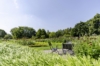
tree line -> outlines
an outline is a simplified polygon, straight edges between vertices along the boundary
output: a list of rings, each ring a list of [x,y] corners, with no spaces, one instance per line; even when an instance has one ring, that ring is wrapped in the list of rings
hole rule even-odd
[[[4,31],[6,30],[0,29],[0,38],[6,38],[4,39],[11,38],[17,39],[26,38],[35,38],[39,39],[42,38],[43,39],[48,38],[52,38],[67,37],[78,37],[86,35],[89,36],[94,34],[99,35],[100,33],[100,15],[98,12],[94,17],[90,19],[85,22],[81,21],[78,23],[72,28],[70,27],[71,28],[61,29],[54,32],[50,32],[48,29],[47,31],[44,29],[38,29],[37,32],[34,28],[25,26],[21,26],[12,28],[10,32],[12,33],[10,34],[8,34]]]

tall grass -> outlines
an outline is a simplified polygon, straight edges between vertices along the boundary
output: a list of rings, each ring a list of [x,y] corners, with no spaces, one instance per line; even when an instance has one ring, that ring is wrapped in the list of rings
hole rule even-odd
[[[87,56],[79,57],[73,56],[73,57],[69,55],[64,56],[49,54],[44,53],[41,51],[37,51],[31,48],[24,46],[16,45],[16,44],[0,43],[0,66],[100,66],[100,58],[97,60],[90,58],[90,56],[86,57]]]

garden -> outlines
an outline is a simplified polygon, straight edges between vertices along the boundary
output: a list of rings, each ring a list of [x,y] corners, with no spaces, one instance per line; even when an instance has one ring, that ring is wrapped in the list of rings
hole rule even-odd
[[[38,29],[37,32],[34,28],[30,27],[24,26],[15,27],[10,30],[11,34],[6,33],[5,30],[1,29],[0,30],[0,66],[100,66],[100,14],[96,14],[93,18],[86,21],[87,22],[82,22],[78,23],[72,28],[61,29],[54,32],[47,31],[44,29]],[[72,42],[73,45],[72,50],[74,53],[74,55],[70,55],[69,53],[62,55],[60,55],[56,53],[52,53],[52,51],[48,43],[51,43],[55,48],[57,45],[57,49],[62,49],[62,44],[69,41]],[[43,52],[46,50],[50,50],[50,52],[48,53]]]
[[[67,54],[63,56],[56,54],[48,53],[48,54],[41,51],[47,50],[51,50],[50,49],[47,42],[51,40],[51,42],[52,42],[54,46],[58,44],[60,50],[62,45],[62,43],[60,42],[64,41],[64,39],[61,41],[56,41],[59,39],[55,39],[55,43],[54,41],[53,43],[54,39],[52,41],[51,39],[45,40],[41,39],[41,40],[23,39],[24,40],[19,39],[21,40],[13,40],[13,39],[5,41],[6,40],[0,40],[0,66],[20,66],[18,65],[27,66],[99,66],[100,64],[100,41],[99,36],[84,37],[86,36],[79,38],[81,39],[73,38],[75,39],[71,41],[74,43],[73,51],[74,49],[75,54],[76,55],[72,56],[68,54]]]

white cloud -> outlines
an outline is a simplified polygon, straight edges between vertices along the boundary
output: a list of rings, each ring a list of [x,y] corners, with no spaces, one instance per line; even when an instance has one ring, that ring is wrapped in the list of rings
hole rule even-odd
[[[19,8],[17,0],[13,0],[16,8],[18,9]]]

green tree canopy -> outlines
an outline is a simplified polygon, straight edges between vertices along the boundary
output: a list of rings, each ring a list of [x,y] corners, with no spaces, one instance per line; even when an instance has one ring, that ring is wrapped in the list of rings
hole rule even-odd
[[[50,32],[49,37],[50,38],[56,38],[56,33],[54,32]]]
[[[47,34],[45,30],[46,29],[38,29],[38,31],[36,33],[36,37],[39,38],[47,38]]]
[[[4,37],[4,39],[12,39],[12,35],[8,34],[7,33]]]
[[[63,36],[64,32],[63,30],[59,30],[57,31],[56,32],[56,37],[58,37]]]
[[[0,38],[4,38],[4,37],[7,33],[2,29],[0,29]]]
[[[19,38],[32,38],[30,37],[35,36],[36,32],[33,28],[29,27],[25,27],[21,26],[20,27],[16,27],[12,29],[11,28],[11,33],[13,36],[13,37],[18,39]]]
[[[88,34],[89,31],[88,26],[85,22],[79,22],[81,23],[77,23],[74,28],[73,30],[73,34],[77,36],[82,36],[86,34]]]

